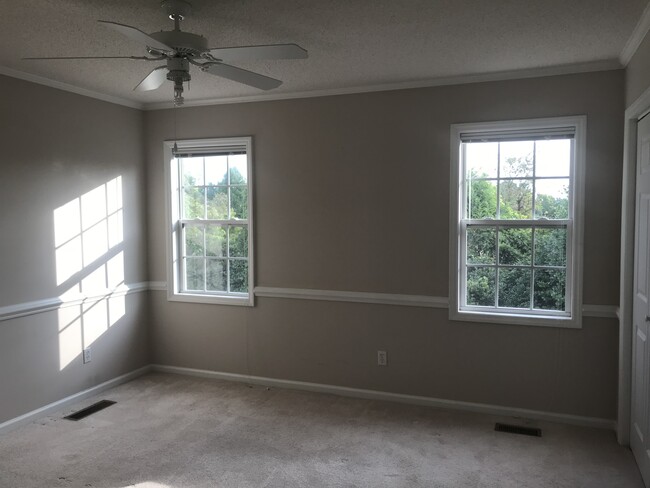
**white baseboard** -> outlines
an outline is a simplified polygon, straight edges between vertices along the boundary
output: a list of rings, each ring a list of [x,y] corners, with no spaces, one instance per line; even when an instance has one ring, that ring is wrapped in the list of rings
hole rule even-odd
[[[0,435],[14,429],[31,422],[36,419],[52,412],[66,407],[67,406],[98,394],[106,390],[127,382],[151,371],[152,367],[148,365],[112,379],[90,388],[69,396],[17,417],[0,424]]]
[[[262,385],[358,398],[387,401],[500,416],[524,418],[561,423],[565,424],[615,430],[616,424],[614,420],[573,415],[460,401],[361,389],[339,386],[230,373],[154,364],[148,365],[57,401],[0,424],[0,435],[67,406],[93,396],[150,372],[160,372]]]
[[[153,364],[150,369],[155,372],[161,372],[216,379],[283,388],[325,393],[358,398],[389,401],[401,403],[419,405],[500,416],[515,417],[554,422],[565,424],[615,430],[617,425],[614,420],[557,413],[526,409],[443,399],[385,392],[298,381],[286,380],[248,375]]]

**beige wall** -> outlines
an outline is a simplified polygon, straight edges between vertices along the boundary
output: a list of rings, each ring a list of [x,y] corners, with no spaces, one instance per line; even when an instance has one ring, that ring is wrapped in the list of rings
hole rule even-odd
[[[617,304],[623,96],[623,71],[355,95],[181,109],[176,111],[179,138],[254,136],[257,286],[448,296],[449,125],[453,123],[581,114],[588,115],[588,155],[585,225],[585,304],[612,305]],[[122,299],[121,313],[109,327],[95,308],[70,307],[0,322],[0,423],[153,361],[157,363],[535,409],[604,418],[615,418],[617,321],[586,317],[582,331],[450,322],[445,309],[258,298],[254,308],[167,303],[164,292],[134,293]],[[142,112],[0,76],[0,124],[4,140],[0,200],[3,229],[0,244],[0,308],[59,297],[122,252],[125,283],[165,280],[165,240],[162,141],[174,137],[173,111]],[[119,176],[123,182],[124,240],[63,282],[58,275],[53,211]],[[75,355],[62,366],[63,341],[78,340],[74,327],[94,327],[106,327],[92,344],[93,361],[86,365]],[[376,367],[376,350],[388,350],[389,367]]]
[[[634,55],[631,59],[626,68],[626,91],[625,106],[628,107],[650,86],[650,35],[646,35],[644,39],[637,49]]]
[[[614,306],[618,301],[620,202],[624,81],[623,70],[597,73],[344,96],[180,109],[176,111],[178,139],[250,135],[254,136],[256,286],[448,296],[449,125],[455,123],[584,114],[588,116],[585,229],[584,303]],[[617,320],[585,318],[582,330],[490,325],[448,322],[446,310],[409,307],[258,298],[254,308],[168,303],[163,292],[152,292],[151,310],[153,358],[156,363],[348,386],[613,419],[616,413]],[[145,113],[145,142],[148,184],[149,280],[165,281],[165,239],[162,140],[174,138],[174,113],[170,110]],[[388,350],[389,367],[376,367],[376,350]]]
[[[143,114],[139,111],[6,77],[0,76],[0,132],[2,136],[2,175],[0,179],[0,207],[2,227],[0,242],[0,312],[7,312],[8,307],[61,296],[92,276],[97,277],[112,258],[114,278],[123,272],[126,284],[146,281],[146,233],[143,226],[144,214]],[[4,421],[122,374],[148,363],[147,293],[139,293],[80,307],[70,307],[9,320],[0,320],[0,424]],[[55,210],[116,178],[122,178],[123,240],[107,251],[97,252],[94,260],[68,276],[56,270],[65,264],[56,256],[60,242],[55,241]],[[92,362],[85,365],[75,351],[80,348],[82,332],[87,339],[97,336],[92,345]],[[82,236],[88,253],[92,234]]]

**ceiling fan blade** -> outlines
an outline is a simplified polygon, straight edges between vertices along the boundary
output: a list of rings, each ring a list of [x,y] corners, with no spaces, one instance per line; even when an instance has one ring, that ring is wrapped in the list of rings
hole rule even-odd
[[[282,81],[229,65],[221,63],[217,63],[213,64],[203,65],[202,70],[211,74],[264,90],[276,88],[282,84]]]
[[[301,47],[295,44],[276,44],[274,45],[263,45],[236,47],[220,48],[210,49],[210,54],[218,59],[226,61],[242,61],[266,59],[303,59],[308,57],[308,52]]]
[[[166,81],[167,71],[167,66],[165,65],[153,69],[134,89],[134,91],[147,91],[154,90],[158,88]]]
[[[157,40],[140,30],[134,27],[113,22],[99,20],[98,22],[103,24],[119,32],[125,36],[131,39],[147,46],[161,51],[172,52],[174,51],[174,49]]]
[[[66,56],[62,57],[24,57],[20,59],[25,60],[69,60],[92,59],[123,59],[146,60],[152,60],[153,58],[142,57],[134,56]]]

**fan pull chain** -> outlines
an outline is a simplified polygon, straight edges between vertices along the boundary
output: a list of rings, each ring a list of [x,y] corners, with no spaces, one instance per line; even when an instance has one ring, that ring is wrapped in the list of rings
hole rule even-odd
[[[175,158],[178,152],[177,139],[177,115],[178,105],[174,104],[173,112],[174,124],[174,141],[175,139],[174,145],[172,149],[172,152]]]

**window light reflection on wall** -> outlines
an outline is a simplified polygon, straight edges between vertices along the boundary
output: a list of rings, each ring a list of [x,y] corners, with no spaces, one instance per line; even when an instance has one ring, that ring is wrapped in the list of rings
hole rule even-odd
[[[65,305],[58,310],[60,371],[82,354],[83,349],[90,346],[126,313],[124,293],[114,296],[114,292],[124,288],[123,213],[122,190],[122,177],[118,176],[54,210],[54,237],[57,286],[63,291],[59,294]]]

